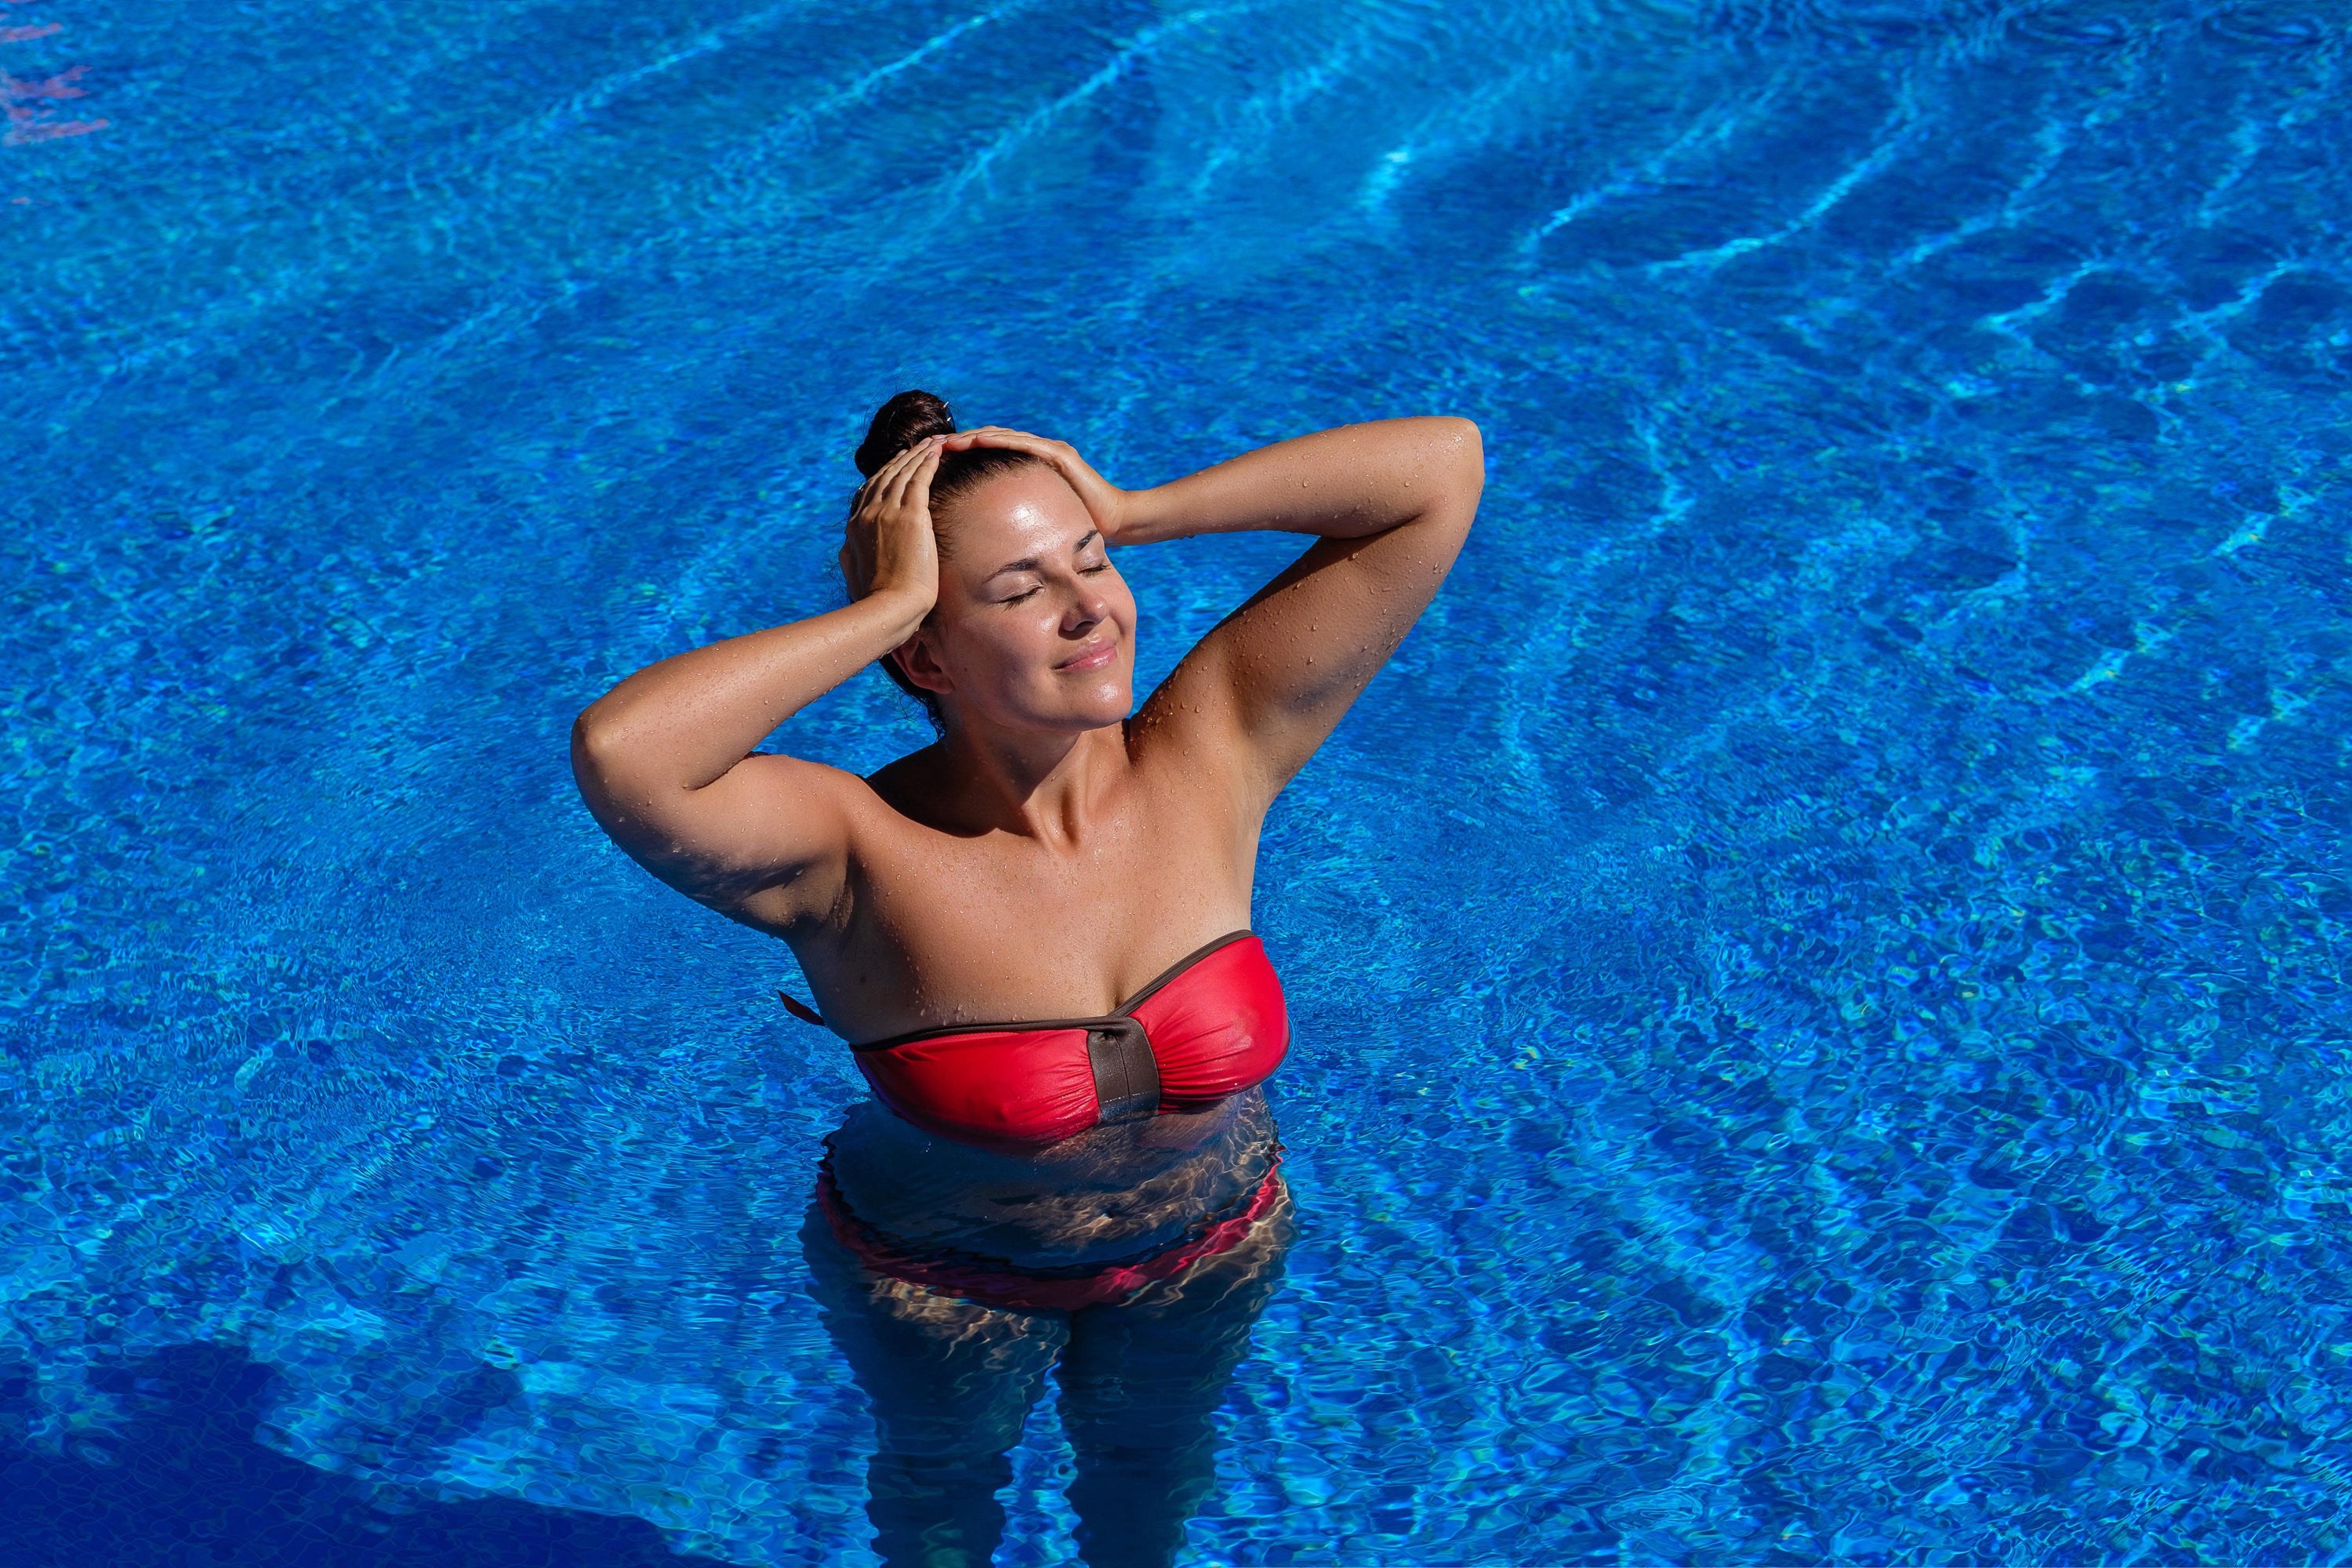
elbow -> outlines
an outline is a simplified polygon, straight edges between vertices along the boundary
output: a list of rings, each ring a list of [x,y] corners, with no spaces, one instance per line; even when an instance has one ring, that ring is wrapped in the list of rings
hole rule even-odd
[[[1453,458],[1475,484],[1483,486],[1485,465],[1482,429],[1474,420],[1461,416],[1446,416],[1444,421]]]
[[[593,706],[576,718],[571,732],[570,756],[576,786],[590,812],[609,835],[626,847],[633,841],[657,791],[648,789],[641,769],[642,757],[621,742],[614,724]]]
[[[1467,533],[1482,494],[1486,474],[1483,437],[1479,425],[1465,417],[1447,416],[1436,420],[1441,428],[1440,446],[1445,477],[1444,486],[1458,506],[1461,530]]]
[[[599,713],[601,704],[593,704],[576,718],[572,730],[570,751],[575,779],[584,797],[599,814],[625,811],[633,816],[650,810],[666,795],[680,788],[690,790],[698,786],[676,777],[670,759],[641,734],[632,733],[608,712]]]
[[[575,775],[583,784],[607,780],[612,774],[621,749],[612,725],[601,719],[593,703],[576,717],[571,731],[570,752]]]

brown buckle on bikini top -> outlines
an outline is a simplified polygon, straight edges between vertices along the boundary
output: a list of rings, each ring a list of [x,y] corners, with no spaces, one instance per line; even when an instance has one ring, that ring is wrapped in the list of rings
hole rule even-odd
[[[1160,1079],[1156,1058],[1141,1024],[1130,1017],[1111,1017],[1091,1022],[1087,1026],[1088,1049],[1099,1106],[1099,1120],[1106,1123],[1143,1120],[1157,1114],[1160,1093]]]

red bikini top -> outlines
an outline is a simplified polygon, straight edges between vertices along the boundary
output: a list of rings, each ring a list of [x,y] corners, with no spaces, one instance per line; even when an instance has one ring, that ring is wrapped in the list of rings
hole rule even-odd
[[[972,1143],[1044,1144],[1062,1140],[1102,1122],[1141,1120],[1156,1114],[1202,1110],[1271,1076],[1284,1058],[1289,1037],[1281,985],[1258,938],[1243,931],[1220,938],[1181,961],[1108,1016],[956,1026],[924,1029],[853,1047],[856,1060],[877,1098],[909,1122],[944,1137]]]

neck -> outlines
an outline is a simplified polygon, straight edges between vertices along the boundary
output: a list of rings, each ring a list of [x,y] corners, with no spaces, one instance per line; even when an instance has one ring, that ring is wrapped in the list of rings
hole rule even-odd
[[[1075,845],[1083,836],[1102,789],[1126,763],[1124,725],[1076,732],[978,732],[951,723],[941,742],[947,780],[946,801],[956,818],[979,830],[1001,830],[1059,846]]]

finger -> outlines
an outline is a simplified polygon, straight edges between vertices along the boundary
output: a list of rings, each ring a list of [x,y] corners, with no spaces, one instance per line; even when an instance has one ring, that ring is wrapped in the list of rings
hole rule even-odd
[[[930,484],[945,454],[943,445],[934,443],[923,460],[912,468],[902,502],[921,510],[928,521],[929,515]]]
[[[1075,447],[1066,441],[1032,435],[1024,435],[1024,439],[1029,447],[1049,461],[1060,464],[1077,459],[1078,455]]]
[[[973,445],[1016,451],[1036,458],[1062,474],[1084,495],[1090,484],[1099,479],[1071,444],[1020,431],[991,426],[970,431]]]
[[[872,481],[878,493],[887,494],[899,482],[909,465],[917,459],[926,443],[919,441],[895,453],[875,475]]]
[[[919,459],[926,447],[935,441],[938,437],[923,437],[898,450],[887,459],[866,482],[868,487],[879,487],[887,484],[909,464]]]
[[[867,479],[860,493],[860,510],[887,507],[896,494],[908,465],[919,458],[923,449],[930,442],[927,439],[902,449],[888,459]]]
[[[937,437],[929,437],[918,443],[902,453],[893,468],[891,483],[886,500],[887,508],[894,510],[905,504],[910,479],[927,461],[935,465],[940,448]]]
[[[1032,434],[1003,426],[982,426],[961,432],[947,439],[960,450],[981,446],[1035,450],[1052,444]]]
[[[1016,452],[1034,458],[1058,469],[1066,468],[1076,454],[1064,444],[1044,438],[1029,433],[998,427],[985,427],[969,433],[968,446],[958,449],[987,448]]]

